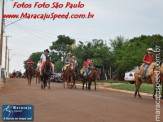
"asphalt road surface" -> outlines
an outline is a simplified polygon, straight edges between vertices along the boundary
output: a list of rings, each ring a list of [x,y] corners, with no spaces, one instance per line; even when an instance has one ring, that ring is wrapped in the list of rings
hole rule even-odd
[[[51,90],[45,89],[47,90],[41,90],[40,84],[35,84],[34,78],[31,85],[32,86],[27,86],[27,79],[9,79],[4,88],[0,90],[0,107],[4,104],[8,104],[23,105],[30,104],[34,106],[34,122],[155,122],[155,101],[150,97],[141,96],[144,98],[142,99],[134,98],[133,95],[125,93],[115,92],[107,90],[98,89],[95,92],[93,87],[91,91],[86,90],[82,90],[80,86],[77,86],[77,89],[64,89],[62,84],[58,83],[51,83]],[[2,121],[2,110],[0,110],[0,122]],[[163,112],[163,106],[162,108],[163,103],[161,103],[161,115]],[[160,120],[163,122],[163,116]]]

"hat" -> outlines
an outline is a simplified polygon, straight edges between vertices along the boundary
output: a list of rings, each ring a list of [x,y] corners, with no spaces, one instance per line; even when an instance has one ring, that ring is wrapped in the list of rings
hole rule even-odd
[[[148,49],[146,50],[148,51],[152,51],[153,52],[155,51],[151,48],[150,48]]]
[[[48,52],[49,54],[49,50],[47,49],[45,50],[44,51],[44,52]]]
[[[73,58],[76,58],[74,55]]]
[[[71,55],[71,53],[66,54],[69,55]]]

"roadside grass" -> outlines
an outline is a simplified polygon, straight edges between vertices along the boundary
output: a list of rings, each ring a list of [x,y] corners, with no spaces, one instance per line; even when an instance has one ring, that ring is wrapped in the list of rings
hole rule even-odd
[[[135,91],[136,90],[135,85],[136,84],[125,83],[121,83],[123,84],[115,85],[108,86],[108,88],[118,89],[123,90],[131,91]],[[145,84],[145,83],[141,85],[140,88],[140,92],[146,93],[153,94],[153,84]]]
[[[125,81],[112,80],[108,80],[110,81],[98,81],[97,80],[96,85],[103,85],[107,83],[112,83],[110,84],[117,83],[124,83]],[[92,85],[94,85],[94,82],[92,82]]]

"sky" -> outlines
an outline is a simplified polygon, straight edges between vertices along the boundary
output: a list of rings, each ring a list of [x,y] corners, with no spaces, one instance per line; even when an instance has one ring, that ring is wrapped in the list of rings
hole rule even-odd
[[[102,39],[106,41],[109,46],[110,39],[114,39],[118,36],[124,36],[127,40],[137,36],[144,35],[160,34],[163,35],[163,6],[163,0],[80,0],[80,2],[86,4],[84,8],[67,9],[65,8],[60,9],[48,8],[12,8],[14,2],[22,3],[22,2],[34,4],[36,2],[42,3],[45,2],[50,4],[53,2],[67,3],[65,2],[78,3],[79,0],[12,0],[14,1],[8,0],[5,4],[5,14],[19,14],[23,12],[34,13],[49,13],[53,12],[58,13],[68,13],[66,12],[75,13],[86,13],[90,12],[95,15],[93,19],[67,19],[69,20],[61,19],[52,20],[48,19],[47,20],[31,19],[23,19],[5,28],[5,35],[13,36],[8,38],[8,48],[11,49],[10,54],[10,71],[11,73],[14,69],[24,71],[23,62],[29,57],[31,53],[44,50],[48,48],[52,45],[52,42],[57,40],[57,35],[65,35],[76,40],[76,42],[83,41],[83,42],[90,41],[93,39]],[[5,53],[5,39],[4,37],[3,54],[3,58],[2,67],[4,67]],[[18,19],[5,19],[5,25],[7,25],[17,20]],[[2,9],[2,5],[0,5],[0,10]]]

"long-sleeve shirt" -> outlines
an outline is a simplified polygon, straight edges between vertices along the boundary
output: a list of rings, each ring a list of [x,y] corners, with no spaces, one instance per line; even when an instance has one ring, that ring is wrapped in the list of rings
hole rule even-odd
[[[27,64],[33,65],[35,63],[33,61],[29,59],[27,62]]]
[[[71,62],[72,62],[72,58],[67,58],[66,56],[65,63],[66,64],[67,64]]]

